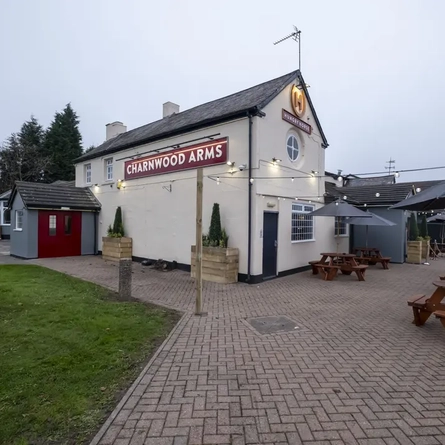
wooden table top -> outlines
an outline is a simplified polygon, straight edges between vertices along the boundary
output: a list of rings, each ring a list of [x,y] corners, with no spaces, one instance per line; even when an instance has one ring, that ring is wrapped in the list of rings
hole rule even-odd
[[[355,259],[356,255],[355,254],[339,253],[334,253],[330,252],[332,253],[321,253],[320,255],[324,256],[333,257],[345,257],[343,258],[354,257]]]
[[[441,280],[433,282],[433,285],[439,288],[445,288],[445,280]]]

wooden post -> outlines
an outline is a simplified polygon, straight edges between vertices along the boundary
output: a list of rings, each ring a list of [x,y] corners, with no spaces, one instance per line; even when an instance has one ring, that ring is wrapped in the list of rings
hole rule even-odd
[[[202,311],[202,214],[203,192],[203,169],[198,167],[197,172],[197,183],[196,206],[196,308],[195,315],[201,315]]]

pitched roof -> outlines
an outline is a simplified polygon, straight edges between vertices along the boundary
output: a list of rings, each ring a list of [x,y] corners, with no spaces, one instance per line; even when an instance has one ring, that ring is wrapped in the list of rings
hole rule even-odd
[[[300,72],[297,70],[283,76],[230,95],[169,116],[121,134],[107,141],[78,158],[76,162],[83,161],[137,146],[145,144],[190,131],[229,121],[244,116],[248,113],[256,114],[272,100],[290,83],[298,80],[302,86],[322,137],[324,146],[329,146],[322,129],[305,84]]]
[[[13,189],[8,202],[9,208],[12,204],[16,193],[19,193],[24,203],[25,207],[30,208],[38,208],[59,209],[63,207],[79,210],[100,210],[101,206],[99,202],[89,188],[81,188],[64,185],[59,185],[27,182],[21,181],[17,181]]]
[[[11,193],[11,190],[9,190],[1,194],[0,195],[0,200],[7,200],[9,197]]]
[[[379,176],[364,178],[355,177],[347,178],[345,185],[350,187],[355,186],[378,185],[387,184],[395,184],[395,177],[392,175],[386,175],[384,176]]]
[[[75,187],[75,180],[69,181],[62,180],[58,180],[50,184],[55,185],[64,185],[68,186]]]
[[[337,187],[333,184],[326,182],[325,184],[326,192],[325,203],[346,195],[346,200],[352,204],[361,205],[365,204],[373,206],[381,206],[385,207],[393,205],[405,199],[414,193],[417,188],[424,190],[443,181],[422,181],[418,182],[412,182],[396,183],[359,186],[353,186]],[[378,192],[379,196],[375,196]]]

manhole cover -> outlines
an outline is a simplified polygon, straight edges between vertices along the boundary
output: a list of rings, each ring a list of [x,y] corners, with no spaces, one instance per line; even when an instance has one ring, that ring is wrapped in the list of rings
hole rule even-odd
[[[281,332],[285,332],[294,331],[299,328],[294,321],[284,316],[270,316],[266,317],[261,317],[248,319],[247,322],[261,334],[271,334]]]

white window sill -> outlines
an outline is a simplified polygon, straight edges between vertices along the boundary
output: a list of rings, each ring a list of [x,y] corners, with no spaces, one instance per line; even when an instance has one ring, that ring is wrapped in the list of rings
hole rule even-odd
[[[342,238],[346,238],[350,236],[347,234],[345,235],[335,235],[336,239],[337,237]]]
[[[302,243],[313,242],[317,241],[315,239],[311,239],[309,240],[305,240],[291,241],[292,244],[297,244]]]
[[[22,229],[18,229],[16,228],[12,230],[15,232],[20,232],[24,230]]]
[[[5,224],[0,224],[2,226],[10,227],[11,224],[9,223]]]

